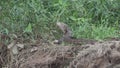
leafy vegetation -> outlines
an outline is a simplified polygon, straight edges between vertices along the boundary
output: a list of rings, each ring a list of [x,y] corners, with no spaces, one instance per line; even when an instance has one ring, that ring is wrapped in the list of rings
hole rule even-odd
[[[107,37],[119,37],[119,33],[120,13],[120,9],[119,4],[120,6],[120,0],[1,0],[0,5],[0,32],[2,32],[8,34],[24,35],[28,37],[37,38],[39,34],[40,35],[44,38],[49,38],[49,36],[60,36],[55,31],[57,27],[55,25],[56,22],[58,21],[67,23],[70,27],[72,29],[73,33],[74,36],[80,38],[80,37],[87,38],[99,39],[103,39]]]

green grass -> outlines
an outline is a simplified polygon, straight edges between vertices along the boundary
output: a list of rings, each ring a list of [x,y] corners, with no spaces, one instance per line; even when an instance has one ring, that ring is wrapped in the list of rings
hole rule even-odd
[[[115,32],[119,32],[119,25],[118,27],[120,20],[120,9],[119,4],[120,6],[120,0],[24,0],[9,0],[7,1],[1,0],[0,5],[0,32],[2,32],[8,34],[24,35],[24,34],[31,38],[37,38],[38,35],[40,35],[44,38],[49,38],[49,36],[54,37],[54,36],[57,37],[59,33],[60,32],[56,33],[55,31],[57,28],[55,25],[56,22],[59,21],[67,23],[71,28],[73,31],[74,36],[80,38],[80,37],[98,39],[102,39],[106,37],[113,37],[120,36]]]
[[[109,27],[105,25],[101,25],[95,26],[97,25],[92,25],[86,24],[88,25],[82,26],[82,25],[74,29],[76,30],[73,30],[74,34],[73,32],[74,36],[76,36],[78,38],[86,38],[93,39],[100,40],[110,37],[108,38],[112,37],[110,38],[115,37],[119,37],[118,33],[117,35],[117,29],[116,31],[115,27]]]

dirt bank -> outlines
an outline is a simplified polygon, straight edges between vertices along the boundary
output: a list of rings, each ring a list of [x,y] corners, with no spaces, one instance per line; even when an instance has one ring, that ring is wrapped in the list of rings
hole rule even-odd
[[[38,45],[29,45],[30,47],[27,47],[28,45],[26,45],[26,49],[21,50],[19,54],[13,57],[15,58],[12,63],[11,68],[120,68],[120,41],[106,41],[104,42],[97,42],[94,44],[78,45],[74,45],[68,44],[67,46],[63,46],[63,44],[59,45],[57,45],[46,43],[42,43]],[[35,48],[36,46],[37,48],[38,49],[32,52],[31,53],[31,49]]]

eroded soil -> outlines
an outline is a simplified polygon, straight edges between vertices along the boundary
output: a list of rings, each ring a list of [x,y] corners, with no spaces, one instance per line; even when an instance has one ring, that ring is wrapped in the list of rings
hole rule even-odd
[[[25,48],[21,50],[20,51],[18,55],[13,55],[11,61],[5,65],[5,63],[2,62],[4,61],[0,61],[1,65],[2,63],[4,64],[4,66],[2,65],[0,66],[11,68],[120,68],[120,41],[118,40],[109,40],[111,41],[97,42],[94,44],[74,45],[76,44],[61,44],[59,45],[46,42],[41,42],[38,44],[25,44]],[[36,48],[36,50],[34,51],[30,51],[34,48]],[[2,50],[1,53],[2,55]],[[0,58],[2,58],[1,56]],[[7,53],[6,54],[7,56]]]

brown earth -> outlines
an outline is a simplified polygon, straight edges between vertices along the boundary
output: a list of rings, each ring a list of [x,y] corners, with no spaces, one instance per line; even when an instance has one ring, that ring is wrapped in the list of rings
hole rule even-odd
[[[8,62],[6,66],[5,63],[1,62],[2,65],[2,63],[5,64],[1,66],[5,67],[12,68],[120,68],[120,41],[112,40],[111,41],[97,42],[94,44],[77,45],[67,44],[63,44],[59,45],[50,43],[41,42],[38,44],[25,44],[25,48],[21,50],[20,51],[18,55],[14,55],[12,60]],[[34,48],[37,48],[37,50],[33,51],[30,50]],[[1,51],[1,55],[2,54],[7,51]],[[4,50],[7,48],[3,48]],[[7,56],[7,53],[6,54]],[[5,61],[5,58],[4,59]]]

